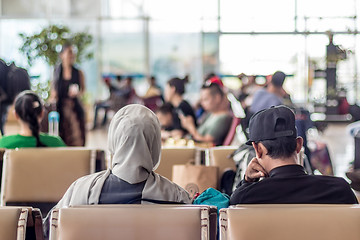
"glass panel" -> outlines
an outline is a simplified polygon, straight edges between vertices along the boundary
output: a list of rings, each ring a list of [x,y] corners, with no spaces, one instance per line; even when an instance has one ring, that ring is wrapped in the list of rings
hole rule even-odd
[[[288,35],[284,36],[262,35],[252,36],[224,35],[220,39],[220,70],[222,74],[229,74],[236,75],[242,73],[249,75],[269,75],[274,73],[275,71],[280,70],[289,75],[294,75],[294,77],[288,77],[285,83],[285,89],[289,91],[294,101],[303,101],[305,97],[304,71],[303,61],[304,43],[301,36]]]
[[[61,17],[70,16],[71,14],[72,9],[71,7],[70,0],[48,0],[48,4],[50,4],[51,12],[51,16],[54,17]]]
[[[205,20],[201,21],[201,27],[203,32],[217,32],[218,30],[218,21],[216,20]]]
[[[102,54],[101,59],[102,64],[101,73],[106,74],[124,75],[131,74],[138,74],[142,75],[145,74],[145,48],[143,28],[143,22],[139,20],[104,20],[101,24],[102,31],[101,36],[102,36],[101,47]],[[143,79],[134,79],[134,85],[139,96],[144,91],[142,88]]]
[[[350,16],[355,16],[355,2],[357,1],[351,0],[334,0],[330,1],[326,0],[297,0],[298,16],[301,17],[305,16],[310,17],[327,17]]]
[[[117,17],[139,17],[143,15],[143,1],[145,0],[108,0],[108,12],[107,16],[116,18]]]
[[[329,19],[314,18],[306,20],[306,28],[305,25],[303,30],[313,32],[319,31],[317,32],[334,31],[354,31],[355,29],[355,23],[353,19],[345,18],[335,18]]]
[[[203,34],[203,71],[204,75],[206,75],[213,72],[213,73],[217,73],[218,71],[217,67],[218,65],[219,44],[219,41],[218,34]]]
[[[184,21],[191,19],[195,19],[199,20],[202,16],[202,12],[205,15],[213,15],[216,8],[216,0],[207,1],[203,0],[199,1],[187,0],[176,1],[160,0],[145,0],[145,4],[146,14],[150,16],[151,18],[164,20],[167,19],[178,19]],[[209,8],[206,7],[209,5]]]
[[[48,81],[50,78],[50,69],[48,65],[42,60],[36,61],[31,68],[29,67],[25,56],[20,53],[19,49],[22,44],[22,40],[19,36],[19,33],[32,34],[41,30],[41,27],[47,24],[47,21],[42,19],[36,20],[25,20],[0,20],[0,58],[4,59],[8,63],[14,62],[18,66],[28,69],[29,75],[34,76],[39,76],[36,81]]]
[[[47,2],[46,0],[1,0],[2,14],[5,16],[13,16],[24,17],[28,17],[32,16],[40,18],[46,16],[46,12]]]
[[[270,1],[258,0],[249,1],[227,0],[222,0],[220,9],[221,11],[221,31],[241,31],[245,32],[250,31],[294,31],[294,16],[295,8],[294,1],[284,0],[274,0]]]
[[[315,31],[325,31],[329,30],[336,31],[341,31],[354,30],[355,19],[349,18],[355,16],[359,10],[356,4],[356,0],[336,0],[332,1],[324,0],[319,0],[315,1],[311,0],[303,0],[297,1],[298,17],[298,26],[300,31],[306,31],[304,30]],[[305,17],[309,19],[305,20]]]
[[[150,54],[151,74],[156,76],[160,84],[164,86],[167,81],[172,77],[176,76],[183,77],[188,73],[190,76],[190,82],[187,86],[187,92],[191,92],[193,93],[197,92],[201,84],[202,75],[201,54],[201,33],[183,33],[159,31],[152,31],[153,27],[158,30],[158,28],[152,24],[150,38]]]
[[[70,0],[70,3],[71,7],[70,12],[71,16],[91,17],[96,17],[100,16],[100,5],[101,1],[97,0]],[[53,4],[56,9],[57,6],[57,0],[56,0],[55,4],[54,2]]]

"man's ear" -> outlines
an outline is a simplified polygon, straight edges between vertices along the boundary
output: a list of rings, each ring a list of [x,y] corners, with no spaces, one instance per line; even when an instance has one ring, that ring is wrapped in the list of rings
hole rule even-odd
[[[256,157],[259,159],[263,158],[261,157],[267,155],[268,152],[266,148],[261,142],[257,143],[253,143],[255,142],[252,143],[256,153]]]
[[[252,142],[252,145],[255,151],[256,155],[256,156],[258,159],[262,157],[263,153],[263,152],[259,144],[259,143]]]

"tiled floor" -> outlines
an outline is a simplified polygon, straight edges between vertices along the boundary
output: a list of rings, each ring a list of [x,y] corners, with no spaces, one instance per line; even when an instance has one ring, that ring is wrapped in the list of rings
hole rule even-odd
[[[309,136],[310,139],[316,139],[327,143],[332,161],[334,169],[335,175],[338,176],[345,177],[345,172],[348,170],[350,161],[353,161],[354,153],[354,141],[352,137],[346,133],[346,124],[330,124],[323,133],[314,133]],[[107,127],[106,127],[87,132],[87,139],[86,146],[90,147],[94,147],[107,150]],[[18,127],[15,122],[6,125],[5,129],[8,134],[12,134],[18,132]]]

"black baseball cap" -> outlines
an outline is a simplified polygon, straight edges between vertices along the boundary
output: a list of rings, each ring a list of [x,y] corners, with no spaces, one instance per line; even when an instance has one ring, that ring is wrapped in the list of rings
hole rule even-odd
[[[297,130],[295,124],[295,116],[292,110],[286,106],[280,105],[281,106],[272,107],[268,109],[262,110],[256,113],[251,117],[249,125],[249,139],[245,144],[250,145],[254,142],[258,142],[264,140],[272,140],[281,137],[297,137]],[[277,127],[280,123],[283,127],[283,130],[277,130]]]

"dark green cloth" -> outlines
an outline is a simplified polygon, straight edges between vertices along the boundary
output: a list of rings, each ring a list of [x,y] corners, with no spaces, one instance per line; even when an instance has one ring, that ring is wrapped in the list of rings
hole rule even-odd
[[[19,134],[15,135],[11,135],[0,138],[0,148],[12,149],[19,148],[31,148],[36,147],[36,138],[32,136],[23,136]],[[65,147],[66,145],[60,137],[48,135],[49,134],[40,133],[39,138],[40,136],[40,142],[49,147]]]
[[[213,137],[215,145],[222,145],[229,131],[231,125],[232,119],[232,117],[228,114],[222,114],[218,115],[210,114],[201,125],[197,130],[203,136],[209,135]]]

